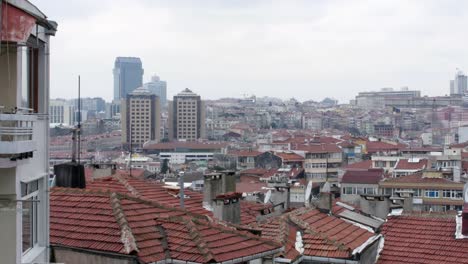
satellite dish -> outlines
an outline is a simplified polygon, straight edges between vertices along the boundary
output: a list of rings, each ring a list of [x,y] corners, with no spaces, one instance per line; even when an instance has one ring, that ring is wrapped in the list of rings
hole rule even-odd
[[[271,197],[272,192],[270,188],[270,191],[269,189],[265,196],[264,202],[265,204],[268,203]]]
[[[310,180],[307,185],[305,193],[305,203],[309,203],[312,189],[312,180]]]

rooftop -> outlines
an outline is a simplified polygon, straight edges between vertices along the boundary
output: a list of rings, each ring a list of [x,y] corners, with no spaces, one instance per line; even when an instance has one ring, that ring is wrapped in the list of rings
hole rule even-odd
[[[384,173],[383,169],[369,169],[367,170],[352,170],[346,171],[342,178],[341,183],[366,184],[378,184],[380,180],[384,179]]]
[[[343,259],[348,259],[352,258],[352,252],[362,245],[374,236],[374,234],[360,227],[336,217],[323,213],[316,209],[306,208],[301,208],[269,220],[265,223],[258,225],[262,232],[262,237],[276,241],[285,245],[285,252],[283,252],[284,257],[291,259],[299,258],[300,254],[295,248],[294,243],[296,240],[296,232],[300,230],[303,234],[302,239],[304,251],[303,255],[308,256],[325,257]]]
[[[455,234],[456,222],[453,216],[449,218],[429,216],[391,216],[383,226],[382,233],[385,238],[384,247],[377,262],[378,264],[397,263],[468,263],[468,239],[455,239]]]
[[[125,255],[136,255],[140,263],[151,263],[165,260],[194,262],[198,263],[221,262],[247,257],[258,258],[262,255],[270,255],[281,249],[280,245],[211,221],[208,217],[169,207],[156,202],[117,193],[64,188],[53,188],[51,192],[50,205],[50,234],[51,244],[74,248],[78,248]]]

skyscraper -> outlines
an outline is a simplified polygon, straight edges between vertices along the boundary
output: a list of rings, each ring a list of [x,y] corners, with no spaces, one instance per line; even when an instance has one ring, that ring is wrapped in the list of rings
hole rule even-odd
[[[145,142],[152,141],[159,141],[160,137],[160,118],[161,114],[159,98],[144,87],[141,87],[136,89],[127,96],[126,99],[122,99],[121,112],[122,136],[122,141],[127,147],[131,142],[134,147],[142,147]]]
[[[455,95],[460,95],[464,94],[467,90],[467,76],[461,71],[457,71],[457,72],[453,81],[453,90],[452,87],[452,83],[451,86],[451,95],[457,94]]]
[[[167,82],[165,81],[160,80],[159,76],[156,75],[152,76],[152,77],[150,82],[144,84],[145,89],[146,88],[152,93],[156,95],[160,98],[161,106],[165,108],[167,101]]]
[[[169,121],[169,139],[171,140],[194,141],[200,138],[205,138],[205,108],[200,96],[192,92],[190,89],[187,88],[172,98],[174,100],[168,102]]]
[[[143,74],[144,72],[140,58],[132,57],[117,57],[115,61],[113,72],[114,76],[114,100],[120,100],[124,98],[131,92],[137,88],[142,86]]]

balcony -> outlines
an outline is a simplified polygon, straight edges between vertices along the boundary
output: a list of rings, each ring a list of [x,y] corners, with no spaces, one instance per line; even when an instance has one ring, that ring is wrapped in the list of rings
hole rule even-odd
[[[34,124],[37,120],[37,116],[33,115],[17,114],[0,114],[0,159],[8,159],[13,160],[31,157],[32,152],[36,150],[36,143],[33,139],[33,128]]]

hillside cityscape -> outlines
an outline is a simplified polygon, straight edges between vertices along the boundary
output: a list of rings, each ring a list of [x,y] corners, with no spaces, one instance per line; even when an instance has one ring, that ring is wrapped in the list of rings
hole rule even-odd
[[[100,87],[112,100],[81,92],[86,75],[76,75],[77,82],[69,86],[72,96],[65,98],[52,98],[50,84],[54,74],[50,69],[51,44],[61,32],[60,24],[50,19],[28,0],[0,0],[0,234],[0,263],[247,263],[251,264],[274,263],[468,263],[468,76],[460,69],[456,69],[436,96],[425,95],[422,90],[411,87],[377,87],[359,92],[348,102],[338,101],[334,92],[321,100],[312,100],[291,92],[290,98],[240,93],[238,97],[228,96],[216,99],[192,87],[175,86],[160,73],[144,64],[147,59],[133,54],[117,54],[108,71],[113,81],[113,87]]]

